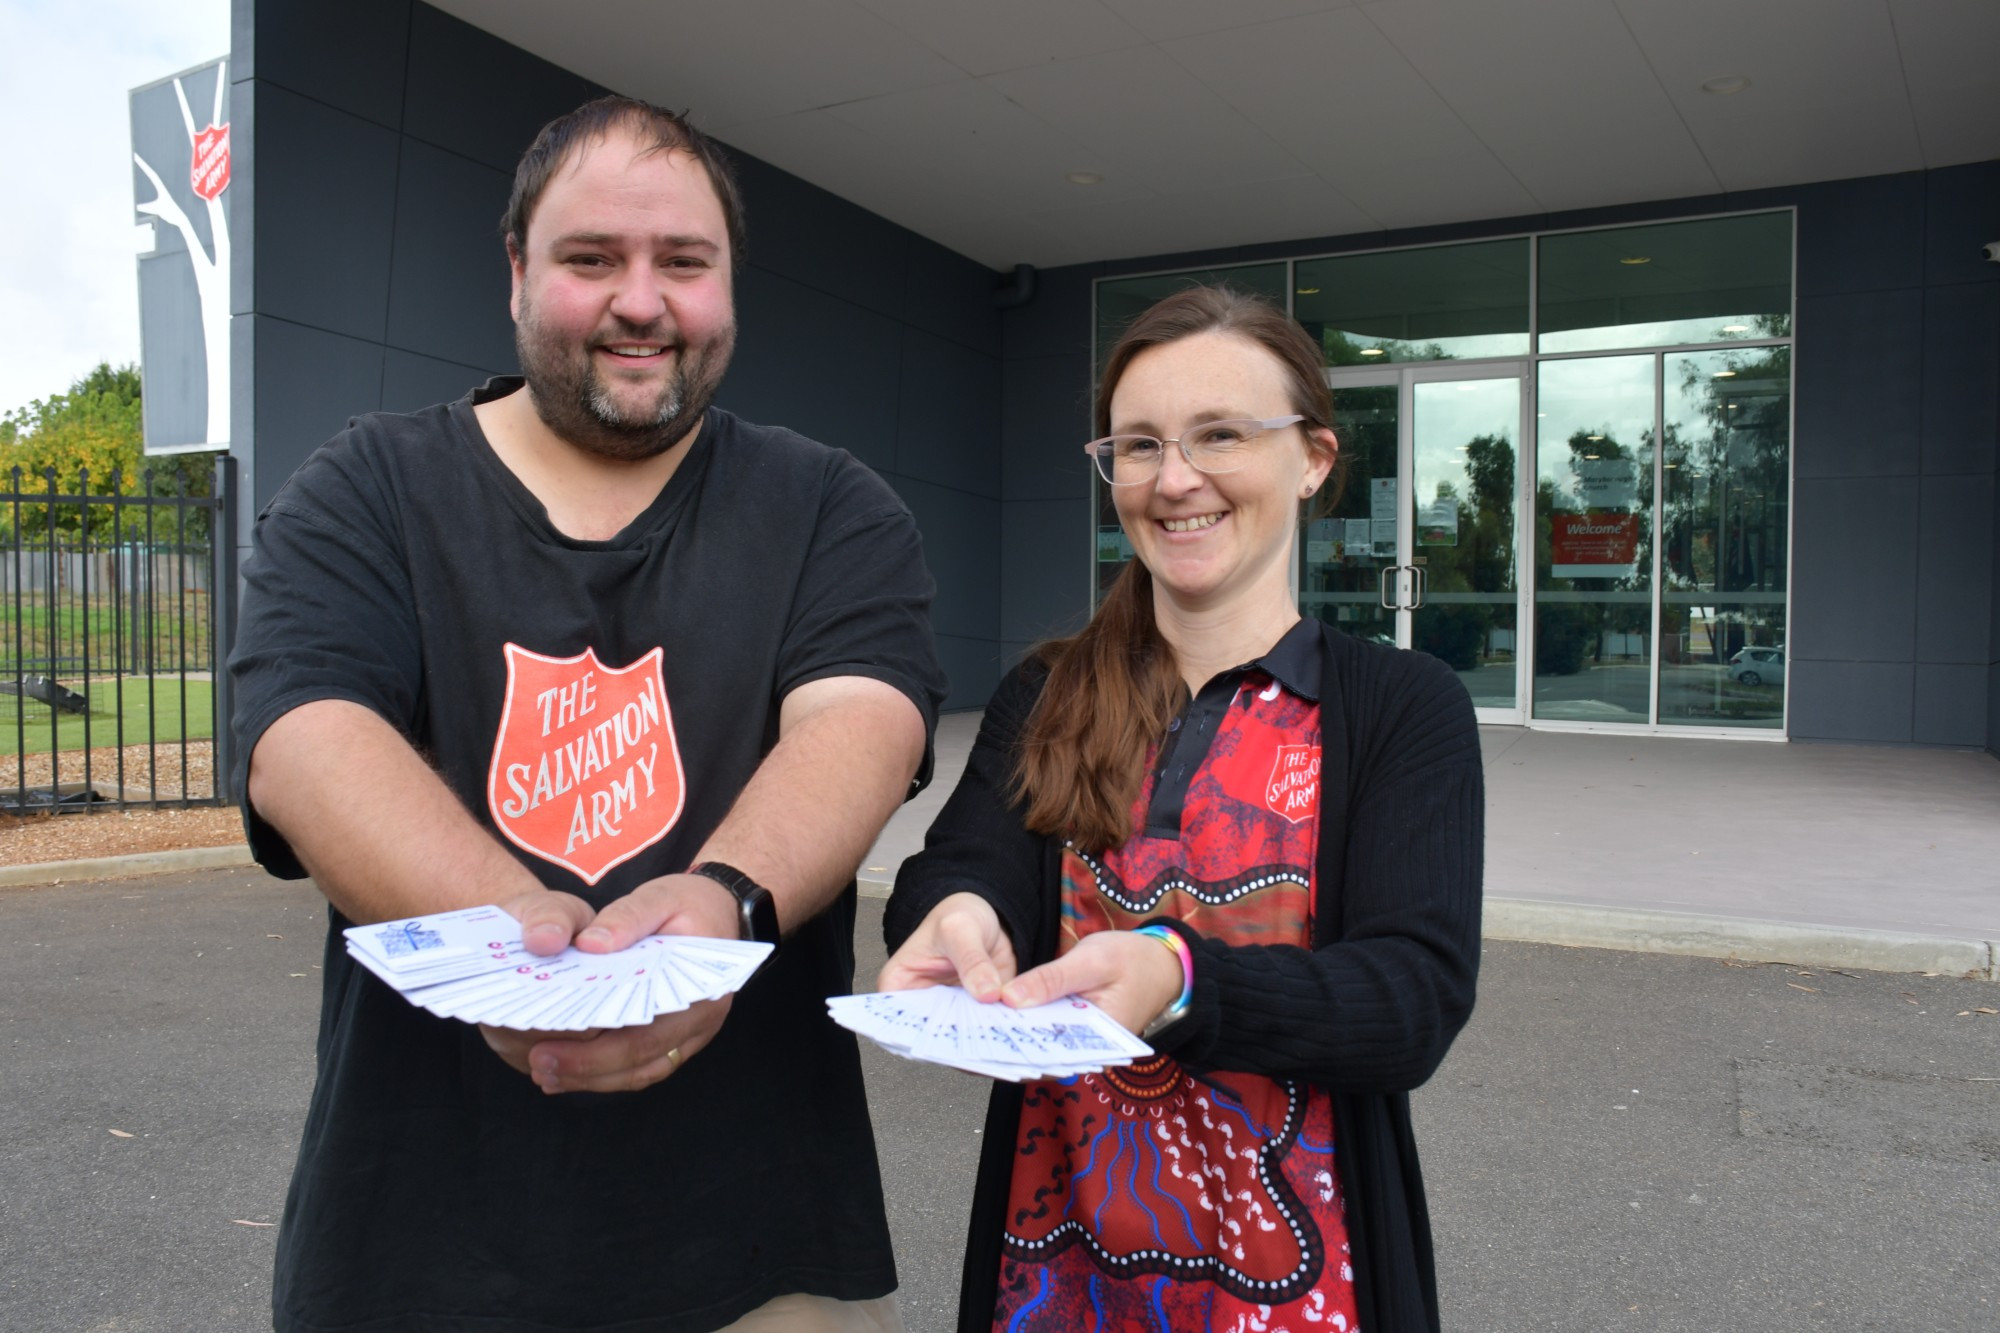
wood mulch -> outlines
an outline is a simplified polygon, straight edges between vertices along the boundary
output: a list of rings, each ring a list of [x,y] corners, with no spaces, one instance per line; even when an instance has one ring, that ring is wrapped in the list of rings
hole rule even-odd
[[[0,815],[0,866],[240,844],[244,841],[240,816],[233,806],[215,806],[143,808],[19,816]],[[183,781],[181,748],[176,744],[125,746],[125,794],[127,801],[181,800]],[[29,789],[49,784],[51,771],[48,755],[29,755],[24,762],[13,756],[0,757],[0,788],[11,793],[20,782],[24,765]],[[206,741],[188,744],[185,789],[195,799],[211,797],[215,791],[211,746]],[[119,749],[103,746],[90,752],[90,781],[102,795],[117,797]],[[57,780],[78,784],[85,778],[82,752],[63,753]]]

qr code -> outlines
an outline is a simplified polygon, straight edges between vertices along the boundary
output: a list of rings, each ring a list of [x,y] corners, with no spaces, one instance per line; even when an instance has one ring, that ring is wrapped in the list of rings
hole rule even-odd
[[[1031,1032],[1045,1043],[1066,1051],[1081,1052],[1098,1052],[1112,1049],[1111,1044],[1099,1033],[1086,1026],[1061,1023],[1054,1023],[1031,1028]]]
[[[441,934],[435,930],[427,929],[416,923],[383,927],[378,936],[385,956],[392,958],[409,955],[441,947],[443,943]]]

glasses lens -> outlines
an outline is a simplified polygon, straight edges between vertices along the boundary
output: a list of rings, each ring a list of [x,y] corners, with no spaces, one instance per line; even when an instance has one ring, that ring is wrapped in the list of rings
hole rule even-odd
[[[1115,485],[1132,484],[1149,479],[1157,472],[1163,447],[1162,442],[1152,436],[1112,436],[1094,443],[1093,451],[1100,473],[1107,481]]]
[[[1187,434],[1186,443],[1195,466],[1209,472],[1230,471],[1242,467],[1246,460],[1245,445],[1263,432],[1263,423],[1253,420],[1225,420],[1207,423]]]

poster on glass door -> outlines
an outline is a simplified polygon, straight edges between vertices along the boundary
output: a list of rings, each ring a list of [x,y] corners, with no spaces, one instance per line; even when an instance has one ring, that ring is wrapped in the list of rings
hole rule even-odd
[[[1551,515],[1551,575],[1557,578],[1619,579],[1632,577],[1636,571],[1639,539],[1639,516],[1635,514],[1581,514],[1561,512]]]
[[[1372,555],[1377,559],[1396,559],[1398,487],[1396,477],[1372,478],[1370,482]]]

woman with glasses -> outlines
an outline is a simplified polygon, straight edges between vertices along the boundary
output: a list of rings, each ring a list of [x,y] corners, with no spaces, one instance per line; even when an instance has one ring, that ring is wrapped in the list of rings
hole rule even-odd
[[[897,883],[884,925],[893,953],[879,980],[883,990],[946,983],[1020,1007],[1080,994],[1147,1039],[1156,1055],[1100,1074],[994,1087],[961,1295],[961,1330],[1318,1329],[1395,1333],[1439,1327],[1431,1246],[1407,1094],[1433,1074],[1472,1009],[1479,943],[1483,794],[1474,710],[1456,675],[1434,658],[1358,642],[1298,613],[1290,581],[1302,508],[1337,476],[1338,450],[1318,348],[1282,311],[1226,289],[1188,288],[1141,314],[1111,353],[1097,400],[1092,456],[1136,555],[1081,633],[1040,646],[992,699],[963,778]]]

